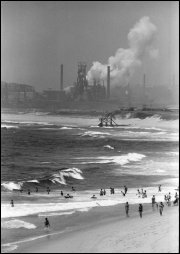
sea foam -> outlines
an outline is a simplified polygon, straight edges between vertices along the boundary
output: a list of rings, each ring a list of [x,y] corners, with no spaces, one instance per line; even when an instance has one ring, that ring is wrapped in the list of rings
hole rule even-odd
[[[136,153],[129,153],[124,155],[118,156],[108,156],[90,157],[80,157],[75,159],[86,160],[82,162],[79,162],[79,164],[84,164],[101,163],[110,163],[122,165],[122,166],[128,163],[133,162],[139,161],[146,157],[145,155]]]
[[[23,182],[17,182],[19,183],[11,182],[5,182],[0,185],[2,186],[6,189],[12,191],[13,189],[20,190],[22,188]]]
[[[11,125],[5,124],[1,124],[1,128],[6,128],[8,129],[13,128],[20,128],[16,125]]]
[[[96,138],[97,137],[102,137],[106,136],[111,135],[111,134],[107,132],[103,132],[91,131],[87,131],[85,132],[80,136],[87,136]]]
[[[175,185],[171,187],[169,186],[167,187],[163,186],[161,192],[158,192],[158,187],[145,187],[141,186],[136,188],[128,188],[128,191],[125,197],[122,195],[121,190],[124,191],[124,189],[115,189],[115,194],[111,195],[109,190],[106,188],[106,195],[102,197],[99,196],[99,190],[91,190],[91,192],[85,193],[84,192],[83,197],[80,196],[76,198],[76,194],[72,200],[60,201],[56,203],[16,203],[15,207],[10,207],[10,205],[2,203],[1,208],[1,218],[7,218],[25,216],[36,214],[40,216],[46,215],[51,216],[50,214],[59,215],[66,215],[74,213],[74,211],[79,211],[84,212],[88,211],[88,209],[99,206],[113,206],[118,204],[122,204],[128,202],[131,204],[138,204],[139,202],[144,203],[151,203],[152,195],[156,195],[157,202],[164,201],[164,195],[171,192],[173,198],[175,192]],[[137,188],[142,188],[147,190],[147,198],[138,197],[137,192]],[[96,194],[97,198],[96,200],[91,200],[92,194]],[[83,199],[80,202],[79,197]]]
[[[15,219],[7,221],[5,221],[1,222],[1,227],[4,228],[8,229],[17,228],[23,228],[21,227],[29,229],[34,229],[37,227],[34,224],[26,222],[21,220]]]

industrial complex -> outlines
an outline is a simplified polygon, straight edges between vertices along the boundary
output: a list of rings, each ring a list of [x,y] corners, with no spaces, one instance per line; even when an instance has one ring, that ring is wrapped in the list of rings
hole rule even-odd
[[[126,86],[111,87],[111,83],[110,66],[107,66],[107,75],[105,80],[93,79],[92,83],[87,81],[87,65],[83,62],[79,62],[77,66],[77,77],[75,82],[70,86],[64,86],[64,66],[62,63],[60,66],[59,88],[57,90],[49,89],[45,90],[40,93],[36,91],[34,87],[29,85],[13,83],[1,82],[1,106],[7,108],[17,107],[34,108],[42,108],[51,110],[55,110],[63,108],[70,108],[83,107],[89,105],[95,109],[100,107],[105,109],[110,108],[110,104],[122,107],[135,107],[139,106],[146,107],[151,107],[153,105],[166,105],[175,103],[174,102],[173,88],[168,89],[164,86],[146,86],[146,78],[144,74],[141,84],[131,86],[129,82]],[[161,97],[163,101],[158,100]]]

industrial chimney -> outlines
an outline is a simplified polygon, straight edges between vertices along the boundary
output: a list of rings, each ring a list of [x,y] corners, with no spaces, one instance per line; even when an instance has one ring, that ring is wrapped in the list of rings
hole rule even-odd
[[[146,77],[144,73],[143,78],[143,108],[146,108],[146,98],[147,100],[146,95]]]
[[[107,66],[107,99],[111,98],[110,97],[110,66]]]
[[[61,64],[61,68],[60,81],[60,90],[63,91],[63,64]]]

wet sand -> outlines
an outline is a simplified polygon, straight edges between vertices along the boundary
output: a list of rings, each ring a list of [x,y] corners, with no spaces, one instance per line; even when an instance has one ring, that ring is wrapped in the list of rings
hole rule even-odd
[[[153,212],[150,203],[144,211],[142,220],[139,216],[137,210],[137,205],[133,206],[134,213],[130,213],[130,217],[126,218],[126,215],[117,217],[117,210],[118,206],[108,209],[108,216],[103,217],[103,214],[107,212],[106,208],[99,208],[98,213],[102,211],[102,215],[103,219],[99,218],[99,216],[90,218],[86,224],[81,223],[81,227],[77,225],[72,231],[56,234],[51,230],[49,237],[48,235],[40,239],[25,243],[21,243],[18,248],[13,252],[20,253],[105,253],[177,253],[179,248],[179,241],[178,243],[179,235],[179,206],[164,207],[163,216],[161,216],[157,210]],[[115,208],[116,212],[111,213]],[[93,214],[93,212],[88,212],[87,217],[89,213]]]

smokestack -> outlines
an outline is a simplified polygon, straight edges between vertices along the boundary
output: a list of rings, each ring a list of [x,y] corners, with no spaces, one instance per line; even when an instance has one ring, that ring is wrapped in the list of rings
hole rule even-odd
[[[130,83],[128,81],[128,106],[130,109],[131,105],[131,94],[130,87]]]
[[[61,64],[61,68],[60,81],[60,90],[63,91],[63,64]]]
[[[146,105],[146,77],[144,73],[143,78],[143,106],[145,109]]]
[[[107,66],[107,99],[111,98],[110,97],[110,66]]]
[[[143,84],[145,90],[145,87],[146,77],[144,73],[143,80]]]

